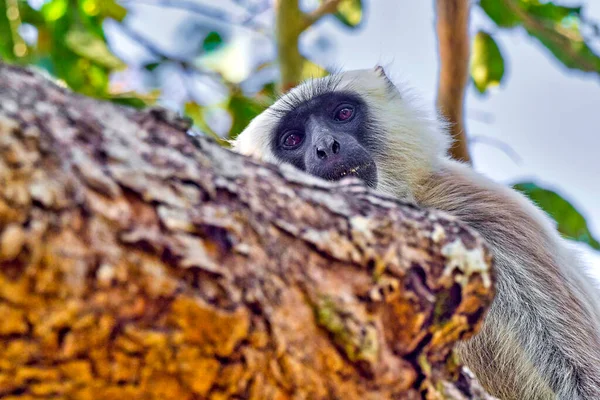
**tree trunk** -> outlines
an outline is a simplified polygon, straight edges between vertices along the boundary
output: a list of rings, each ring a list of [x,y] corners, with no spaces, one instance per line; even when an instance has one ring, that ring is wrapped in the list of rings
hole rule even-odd
[[[464,116],[464,101],[469,75],[470,40],[469,33],[470,0],[435,0],[436,16],[436,27],[440,64],[437,97],[437,107],[448,123],[453,142],[449,152],[454,159],[468,163],[472,163],[469,151]]]
[[[74,95],[36,73],[0,64],[0,361],[0,397],[7,399],[440,399],[489,398],[456,362],[451,350],[456,341],[473,335],[493,297],[492,257],[478,235],[445,214],[420,209],[373,193],[356,181],[328,183],[287,168],[261,164],[232,153],[203,138],[187,136],[187,122],[163,110],[138,111]]]

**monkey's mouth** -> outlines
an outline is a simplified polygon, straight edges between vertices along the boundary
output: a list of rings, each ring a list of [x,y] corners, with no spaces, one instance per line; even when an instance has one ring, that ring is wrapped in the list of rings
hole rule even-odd
[[[369,166],[369,164],[363,164],[347,170],[340,173],[340,177],[356,175],[358,175],[358,171]]]
[[[377,186],[377,170],[375,164],[372,162],[367,162],[353,166],[341,165],[336,165],[324,173],[321,177],[331,181],[337,181],[347,177],[355,177],[363,181],[368,186],[374,188]]]

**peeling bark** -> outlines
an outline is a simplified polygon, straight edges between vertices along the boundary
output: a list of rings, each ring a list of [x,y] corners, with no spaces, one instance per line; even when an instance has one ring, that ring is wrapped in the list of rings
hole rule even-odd
[[[186,132],[187,123],[162,110],[137,111],[75,95],[34,73],[0,64],[0,334],[0,397],[7,399],[474,399],[490,398],[457,364],[451,350],[457,340],[471,336],[478,327],[493,294],[492,258],[479,236],[445,214],[424,210],[373,193],[356,181],[328,183],[288,169],[262,164],[232,153],[203,138],[192,139]]]

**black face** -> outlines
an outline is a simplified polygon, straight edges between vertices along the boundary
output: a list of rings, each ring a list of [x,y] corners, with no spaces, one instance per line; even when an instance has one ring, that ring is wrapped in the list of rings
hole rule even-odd
[[[327,180],[336,181],[347,176],[354,176],[362,180],[369,186],[375,188],[377,184],[377,168],[370,154],[377,150],[377,143],[369,126],[366,105],[356,96],[341,92],[322,94],[298,105],[285,113],[276,130],[272,145],[274,153],[281,160],[291,164],[304,171]]]

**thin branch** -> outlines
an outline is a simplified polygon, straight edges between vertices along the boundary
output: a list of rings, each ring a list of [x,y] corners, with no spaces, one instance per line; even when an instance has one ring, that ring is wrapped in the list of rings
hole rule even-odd
[[[143,36],[139,33],[126,24],[122,23],[117,25],[124,34],[141,46],[148,52],[154,56],[161,59],[167,59],[174,60],[175,58],[171,56],[166,54],[163,50],[159,48],[147,38]]]
[[[121,3],[128,4],[143,5],[182,10],[224,23],[238,26],[252,30],[258,33],[265,34],[270,30],[269,26],[262,25],[254,20],[256,15],[252,13],[244,16],[243,18],[236,18],[231,14],[222,9],[193,1],[189,0],[120,0]]]
[[[472,120],[486,124],[490,124],[494,122],[494,115],[491,113],[479,110],[472,109],[467,112],[467,118],[471,120]]]
[[[250,23],[254,22],[254,19],[272,8],[269,2],[265,1],[260,7],[255,7],[257,8],[248,10],[248,15],[243,19],[239,22],[244,26],[248,26]]]
[[[341,1],[342,0],[326,0],[316,9],[312,12],[307,14],[303,13],[300,9],[298,0],[278,0],[275,5],[276,9],[276,38],[281,78],[281,91],[285,92],[298,84],[302,76],[302,71],[305,61],[299,50],[299,37],[305,30],[324,16],[335,12]]]
[[[592,30],[593,34],[596,38],[600,38],[600,24],[591,22],[586,20],[581,20],[585,22]]]
[[[207,70],[185,60],[183,60],[168,54],[138,32],[134,30],[129,26],[125,24],[118,24],[118,26],[122,32],[151,54],[156,58],[162,61],[169,61],[179,65],[186,70],[190,70],[203,75],[207,75],[215,78],[222,79],[221,75],[213,71]]]
[[[437,33],[440,62],[437,102],[438,109],[450,123],[450,129],[454,142],[449,154],[455,159],[470,163],[471,159],[469,154],[464,119],[464,100],[467,82],[470,51],[470,42],[468,30],[469,18],[469,0],[436,0]]]
[[[498,149],[508,156],[516,165],[521,165],[523,161],[519,154],[508,144],[500,140],[491,137],[476,135],[469,138],[469,144],[473,145],[478,143],[485,144],[489,145]]]
[[[305,15],[302,27],[302,32],[314,24],[323,17],[327,15],[332,14],[336,12],[341,1],[342,0],[326,0],[317,8],[313,11]]]

